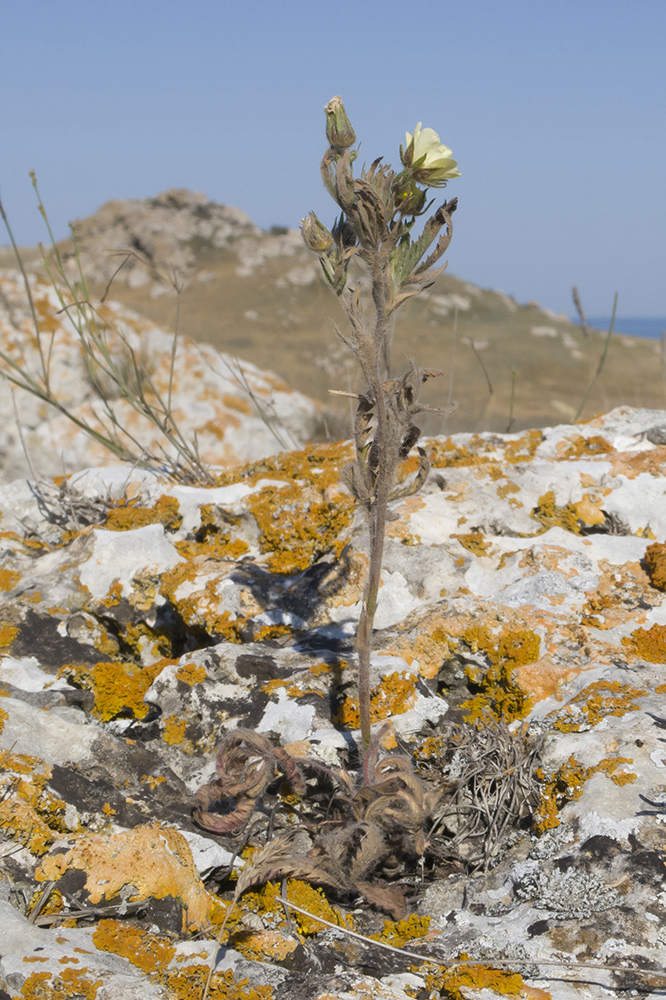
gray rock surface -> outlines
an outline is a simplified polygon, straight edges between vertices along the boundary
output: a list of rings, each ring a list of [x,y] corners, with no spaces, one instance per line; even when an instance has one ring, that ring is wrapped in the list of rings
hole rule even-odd
[[[55,996],[76,988],[97,997],[190,997],[217,953],[217,984],[292,998],[453,996],[598,997],[639,989],[660,996],[666,959],[666,589],[666,447],[650,440],[665,414],[624,408],[588,422],[518,435],[460,435],[426,441],[433,467],[423,493],[398,503],[389,530],[372,669],[373,707],[380,757],[402,749],[415,767],[412,797],[440,784],[441,800],[427,807],[422,846],[406,825],[362,883],[314,890],[302,868],[355,821],[370,836],[373,761],[359,762],[353,638],[367,561],[366,528],[338,478],[350,444],[320,445],[226,473],[211,489],[177,486],[158,474],[118,467],[90,469],[69,478],[68,491],[96,511],[94,523],[69,526],[54,518],[49,494],[18,481],[0,488],[2,551],[0,619],[0,966],[9,996],[32,996],[40,972]],[[198,790],[216,780],[216,752],[239,727],[255,735],[257,761],[270,744],[290,756],[270,758],[284,779],[292,761],[305,777],[301,793],[276,778],[249,804],[245,834],[197,826],[192,811]],[[282,875],[249,888],[229,917],[230,947],[219,952],[214,940],[240,871],[249,872],[245,838],[261,849],[271,831],[279,840],[295,832],[288,898],[334,923],[347,919],[357,930],[443,963],[464,954],[488,965],[447,970],[358,943],[338,929],[309,927],[276,900]],[[485,800],[498,819],[473,836],[464,833]],[[212,808],[227,818],[243,799],[238,792]],[[405,888],[410,916],[398,917],[395,886]],[[84,948],[86,972],[73,963]]]

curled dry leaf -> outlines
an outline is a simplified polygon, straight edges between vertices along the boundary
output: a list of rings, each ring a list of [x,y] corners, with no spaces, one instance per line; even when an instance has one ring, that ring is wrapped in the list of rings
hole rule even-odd
[[[228,833],[240,830],[249,819],[259,798],[274,779],[277,771],[282,772],[296,794],[302,794],[305,787],[303,778],[293,758],[282,748],[274,748],[266,738],[250,730],[238,729],[225,739],[217,754],[217,767],[218,777],[197,791],[193,816],[199,826],[216,833]]]
[[[394,868],[408,857],[423,854],[426,845],[424,827],[441,798],[442,790],[416,776],[410,758],[400,752],[380,757],[382,740],[388,727],[384,726],[376,732],[365,755],[357,784],[347,771],[330,769],[315,763],[315,769],[333,779],[336,786],[336,799],[343,804],[338,811],[338,827],[316,837],[308,850],[309,838],[294,829],[276,834],[245,866],[236,888],[236,898],[250,886],[277,877],[291,877],[305,879],[341,892],[355,891],[364,895],[368,902],[399,920],[406,915],[407,907],[402,889],[369,881],[385,861]],[[194,817],[199,824],[215,832],[229,832],[239,829],[249,818],[258,798],[275,775],[276,768],[282,771],[295,790],[304,791],[305,785],[299,767],[313,762],[291,757],[284,749],[272,746],[264,737],[246,730],[238,730],[221,745],[217,760],[218,778],[198,791]],[[226,813],[210,813],[212,808],[226,808]]]

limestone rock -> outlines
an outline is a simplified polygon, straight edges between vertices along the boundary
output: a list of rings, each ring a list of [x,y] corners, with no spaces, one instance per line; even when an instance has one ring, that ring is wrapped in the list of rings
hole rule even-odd
[[[274,375],[186,337],[179,338],[171,383],[172,335],[115,302],[97,304],[96,320],[106,329],[105,338],[111,359],[130,385],[137,381],[129,348],[134,352],[143,389],[150,396],[156,390],[165,401],[170,397],[172,410],[184,439],[191,444],[196,440],[203,461],[213,466],[235,465],[270,455],[286,447],[299,447],[312,438],[319,420],[320,404],[293,390]],[[110,426],[104,400],[114,412],[121,442],[140,460],[144,451],[164,458],[165,463],[177,461],[178,454],[156,427],[132,406],[112,380],[87,366],[80,338],[51,285],[42,278],[30,274],[32,294],[40,327],[40,345],[55,396],[71,415],[100,429],[103,422]],[[13,405],[11,388],[4,378],[0,380],[0,481],[7,483],[31,472],[23,450],[17,419],[35,474],[59,474],[110,463],[112,453],[80,429],[68,416],[24,390],[15,389],[17,405]],[[22,276],[16,271],[0,270],[0,348],[37,380],[42,372],[40,356]],[[10,370],[5,362],[0,361],[0,372]],[[97,378],[103,398],[94,389]]]
[[[392,829],[395,862],[342,889],[308,878],[341,828],[340,788],[348,787],[348,822],[367,839],[372,789],[372,760],[359,768],[353,641],[369,551],[364,523],[338,478],[352,451],[348,442],[288,452],[221,473],[211,488],[176,485],[157,473],[110,466],[75,473],[65,484],[70,509],[89,512],[69,525],[46,487],[17,482],[0,488],[3,557],[0,572],[0,901],[7,938],[0,965],[11,995],[32,995],[40,973],[50,989],[112,996],[200,994],[210,961],[217,961],[214,982],[230,996],[369,997],[397,1000],[412,995],[575,997],[583,979],[587,996],[602,998],[608,989],[659,989],[666,956],[666,859],[663,830],[666,801],[666,595],[661,585],[666,538],[666,450],[658,433],[664,413],[622,408],[588,422],[511,435],[458,435],[425,441],[433,467],[423,492],[397,504],[389,528],[372,667],[372,714],[387,756],[406,746],[415,763],[413,798],[440,782],[427,801],[422,864]],[[244,835],[200,828],[191,816],[196,793],[219,780],[218,749],[239,728],[255,735],[257,763],[266,745],[280,748],[282,770],[246,801],[248,834],[275,850],[289,843],[292,877],[250,885],[230,912],[234,880],[261,856],[234,859]],[[526,789],[523,810],[476,844],[459,839],[469,815],[520,767]],[[407,887],[411,916],[386,920],[376,908],[395,906],[399,886]],[[280,904],[282,890],[291,902],[327,921],[326,927]],[[227,817],[245,793],[238,791],[213,807]],[[377,950],[377,941],[412,951],[424,961]],[[230,939],[219,951],[213,939],[226,915]],[[497,732],[493,761],[477,740]],[[463,953],[484,966],[441,965]],[[345,925],[375,939],[371,946],[345,935]],[[487,798],[474,798],[473,764]],[[280,779],[301,775],[303,795]],[[413,475],[416,462],[407,459],[400,475]],[[85,971],[73,962],[85,949]]]

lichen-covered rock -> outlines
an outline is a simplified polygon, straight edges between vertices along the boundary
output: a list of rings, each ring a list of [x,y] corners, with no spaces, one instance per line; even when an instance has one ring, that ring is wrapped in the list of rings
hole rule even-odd
[[[351,454],[350,443],[310,446],[222,473],[211,489],[174,485],[158,474],[111,466],[76,473],[63,485],[72,509],[89,512],[67,524],[48,489],[16,483],[1,488],[0,647],[0,897],[11,910],[11,927],[25,926],[25,912],[41,923],[1,954],[11,996],[122,995],[140,983],[174,997],[201,996],[217,933],[227,935],[213,983],[219,997],[402,997],[411,995],[573,997],[575,988],[546,978],[589,980],[586,996],[603,997],[605,988],[658,988],[666,957],[665,775],[666,607],[660,562],[666,539],[666,448],[652,441],[662,413],[622,409],[582,424],[517,435],[463,435],[426,441],[433,468],[423,492],[397,504],[389,527],[372,666],[371,714],[390,762],[391,747],[410,747],[416,764],[391,803],[417,802],[422,780],[438,777],[440,798],[470,766],[471,742],[456,744],[456,725],[504,726],[502,739],[533,753],[529,803],[478,865],[472,848],[451,853],[475,800],[463,796],[432,807],[421,870],[393,868],[389,885],[355,877],[367,903],[350,893],[331,902],[306,879],[327,856],[326,810],[344,787],[359,843],[370,842],[374,763],[366,761],[362,786],[351,777],[359,725],[353,642],[369,553],[364,523],[338,476]],[[247,831],[270,828],[278,815],[306,841],[292,852],[291,874],[251,884],[232,908],[233,880],[258,862],[239,837],[196,827],[191,812],[197,790],[216,786],[216,751],[237,728],[280,747],[286,775],[299,773],[305,795],[275,783],[264,799],[247,796]],[[365,903],[396,907],[394,889],[402,882],[411,889],[412,914],[383,923]],[[348,928],[424,956],[416,960],[382,955],[344,933]],[[61,936],[88,950],[84,970],[63,960]],[[285,914],[280,892],[316,918]],[[488,797],[514,766],[506,764],[484,787]],[[583,969],[584,962],[621,966],[627,971]],[[467,967],[461,954],[487,964]]]
[[[153,389],[165,400],[170,399],[172,411],[184,439],[192,445],[196,441],[202,460],[212,466],[236,465],[275,453],[284,447],[299,447],[313,436],[319,420],[320,405],[292,389],[276,376],[186,337],[179,337],[172,374],[173,335],[111,300],[96,304],[95,319],[102,326],[110,357],[132,386],[135,360],[149,398]],[[38,343],[22,276],[18,271],[1,269],[0,274],[0,348],[35,379],[42,373],[42,357],[49,372],[50,389],[69,414],[98,428],[107,416],[104,403],[94,389],[96,379],[115,414],[121,442],[140,458],[141,449],[159,455],[163,446],[168,460],[176,461],[177,452],[151,423],[130,404],[110,378],[86,361],[79,336],[50,283],[40,276],[29,276],[40,335]],[[30,472],[21,440],[21,432],[33,467],[43,473],[56,474],[108,463],[112,455],[64,414],[35,396],[19,388],[15,411],[10,385],[0,377],[0,481],[7,483]],[[0,373],[10,370],[6,362],[0,360]]]

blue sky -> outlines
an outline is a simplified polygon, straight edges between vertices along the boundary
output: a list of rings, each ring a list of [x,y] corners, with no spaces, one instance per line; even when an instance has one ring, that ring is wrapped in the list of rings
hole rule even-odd
[[[620,315],[666,316],[666,177],[666,2],[660,0],[429,0],[410,7],[404,0],[81,0],[0,0],[0,193],[21,244],[44,238],[27,171],[34,166],[57,237],[67,235],[67,221],[88,215],[110,198],[146,198],[170,187],[188,187],[245,210],[260,226],[294,225],[313,207],[324,221],[333,220],[333,206],[321,186],[317,164],[324,149],[322,105],[335,94],[342,94],[368,162],[379,154],[396,163],[399,144],[418,120],[438,131],[459,162],[462,178],[450,183],[445,195],[460,197],[448,268],[462,278],[570,313],[570,286],[578,284],[589,314],[607,314],[617,289]]]

